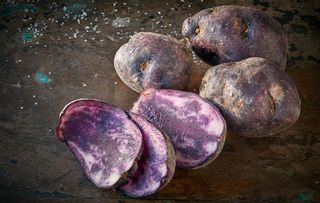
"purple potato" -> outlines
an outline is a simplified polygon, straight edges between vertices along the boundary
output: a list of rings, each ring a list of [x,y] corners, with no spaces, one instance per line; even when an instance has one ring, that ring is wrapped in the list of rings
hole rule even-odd
[[[252,57],[239,62],[222,64],[215,66],[208,70],[203,79],[200,89],[200,96],[209,100],[218,107],[226,120],[230,129],[235,133],[239,135],[251,137],[260,137],[272,135],[280,132],[292,126],[298,119],[300,112],[301,104],[298,92],[292,79],[283,71],[272,63],[262,58]]]
[[[175,150],[177,166],[184,168],[196,168],[207,165],[218,156],[224,144],[226,133],[226,124],[218,109],[208,101],[205,100],[193,93],[173,90],[158,90],[151,88],[142,92],[139,98],[135,103],[131,111],[140,115],[155,125],[159,129],[167,134],[171,140]]]
[[[276,64],[278,68],[284,70],[286,65],[287,41],[287,37],[285,32],[279,23],[274,19],[261,11],[254,8],[228,5],[202,10],[193,16],[186,19],[183,24],[182,33],[190,42],[192,48],[197,55],[208,64],[215,65],[227,62],[233,62],[242,60],[251,57],[262,57]]]
[[[185,87],[192,68],[192,54],[184,46],[181,42],[169,36],[148,32],[140,32],[131,37],[128,43],[124,44],[117,52],[114,59],[114,64],[116,72],[124,83],[136,92],[140,92],[145,89],[150,87],[159,88],[182,89]]]
[[[59,122],[56,129],[56,134],[60,141],[65,143],[78,160],[86,176],[99,188],[109,188],[114,187],[125,182],[126,176],[134,165],[142,150],[142,135],[139,129],[135,124],[128,116],[125,112],[118,108],[106,103],[94,100],[86,99],[80,99],[69,103],[63,110],[60,115]]]
[[[133,113],[129,113],[130,117],[136,124],[140,129],[142,133],[143,137],[143,143],[144,147],[141,158],[138,162],[138,167],[136,171],[132,176],[128,178],[128,182],[126,185],[119,187],[120,191],[131,197],[143,197],[154,193],[162,188],[169,183],[173,176],[175,170],[175,166],[176,162],[175,160],[174,149],[169,139],[166,135],[162,133],[154,126],[149,122],[140,116]]]

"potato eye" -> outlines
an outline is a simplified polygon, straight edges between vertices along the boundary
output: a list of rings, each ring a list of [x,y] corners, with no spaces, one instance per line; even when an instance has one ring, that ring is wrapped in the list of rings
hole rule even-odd
[[[242,32],[245,36],[248,32],[248,28],[249,28],[247,24],[243,24],[242,27]]]
[[[146,62],[141,63],[139,66],[142,71],[146,71],[145,70],[148,66],[148,61],[144,61]]]
[[[198,25],[195,30],[195,32],[197,35],[200,31],[200,29]]]

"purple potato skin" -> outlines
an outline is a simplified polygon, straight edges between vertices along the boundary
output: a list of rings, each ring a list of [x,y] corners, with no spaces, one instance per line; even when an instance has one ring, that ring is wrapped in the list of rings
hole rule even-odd
[[[168,137],[157,129],[155,126],[140,116],[133,113],[129,113],[130,118],[134,121],[141,131],[143,136],[144,149],[143,150],[142,155],[138,162],[138,167],[134,174],[130,177],[128,177],[128,183],[120,187],[119,190],[125,194],[132,197],[143,197],[154,193],[158,191],[168,184],[172,178],[175,170],[176,163],[175,158],[174,149]]]
[[[226,5],[202,10],[193,16],[186,19],[183,24],[182,33],[189,41],[193,50],[202,60],[211,65],[215,65],[223,63],[239,61],[251,57],[262,57],[276,64],[278,68],[284,70],[286,65],[286,56],[288,43],[286,34],[283,28],[276,20],[259,10],[254,8],[230,5]]]
[[[126,176],[134,172],[134,167],[137,160],[141,154],[143,146],[142,143],[142,135],[140,130],[124,111],[114,106],[100,101],[89,99],[80,99],[71,102],[65,106],[60,115],[56,130],[56,134],[59,140],[67,145],[70,150],[75,156],[80,164],[85,174],[97,187],[106,189],[116,187],[126,182]]]
[[[123,82],[134,91],[139,92],[149,87],[159,88],[182,89],[185,87],[192,68],[192,56],[190,51],[184,47],[182,43],[172,37],[155,33],[147,32],[141,32],[134,35],[130,38],[129,42],[120,47],[115,56],[114,61],[114,66],[117,73]]]
[[[175,90],[161,89],[155,90],[157,89],[150,88],[142,92],[139,98],[134,104],[130,111],[139,114],[153,124],[159,129],[168,135],[175,149],[176,161],[177,166],[181,168],[189,168],[196,169],[207,165],[213,161],[218,155],[222,149],[225,140],[226,132],[226,123],[219,111],[214,105],[200,97],[197,94]]]
[[[292,126],[297,120],[300,114],[301,103],[297,89],[293,81],[287,74],[272,63],[262,58],[252,57],[239,62],[227,63],[215,66],[208,70],[203,79],[200,89],[200,96],[209,100],[218,107],[226,120],[228,124],[229,129],[238,135],[250,137],[260,137],[269,136],[280,132]]]

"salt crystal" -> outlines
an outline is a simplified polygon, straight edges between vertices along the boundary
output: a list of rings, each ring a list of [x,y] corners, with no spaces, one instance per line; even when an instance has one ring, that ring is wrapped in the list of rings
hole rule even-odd
[[[130,17],[126,17],[122,18],[120,17],[115,17],[117,18],[112,21],[112,26],[117,28],[124,27],[128,27],[130,23]]]

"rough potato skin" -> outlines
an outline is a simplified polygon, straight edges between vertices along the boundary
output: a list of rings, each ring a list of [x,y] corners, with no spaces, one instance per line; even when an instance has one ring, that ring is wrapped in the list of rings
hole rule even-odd
[[[182,43],[172,37],[155,33],[147,32],[141,32],[132,36],[129,42],[120,47],[115,56],[114,61],[115,70],[123,82],[132,89],[137,92],[140,92],[148,87],[159,88],[182,89],[185,87],[188,78],[192,67],[192,57],[190,51],[184,47]]]
[[[222,63],[239,61],[251,57],[262,57],[278,65],[278,67],[284,70],[286,63],[287,41],[287,37],[285,32],[279,23],[274,19],[261,11],[254,8],[229,5],[202,10],[193,16],[186,19],[183,24],[182,31],[183,36],[189,40],[192,48],[197,55],[208,64],[215,65]]]
[[[252,137],[260,137],[272,135],[280,132],[292,126],[298,119],[300,112],[301,104],[298,92],[293,81],[287,74],[272,63],[262,58],[252,57],[238,62],[226,63],[215,66],[208,70],[203,79],[200,89],[200,96],[208,99],[219,108],[227,122],[229,129],[238,135]]]

